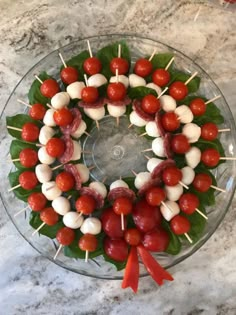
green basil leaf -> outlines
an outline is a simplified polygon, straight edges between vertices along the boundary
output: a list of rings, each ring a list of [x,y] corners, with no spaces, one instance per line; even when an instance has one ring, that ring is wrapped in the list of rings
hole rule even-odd
[[[29,103],[31,104],[40,103],[46,105],[46,103],[50,103],[50,99],[47,98],[41,94],[40,89],[41,83],[36,79],[35,79],[32,84],[29,91],[28,95]],[[46,73],[47,72],[43,72],[38,75],[38,77],[43,81],[45,81],[46,79],[53,78]]]
[[[155,54],[152,59],[151,62],[153,66],[153,69],[161,68],[165,68],[174,55],[175,54],[169,53],[158,53],[160,54]],[[170,65],[169,70],[171,70],[174,64],[174,62]]]
[[[171,73],[171,79],[170,83],[174,83],[172,82],[177,81],[185,82],[189,79],[191,75],[190,75],[186,73],[175,70],[174,69]],[[195,76],[197,77],[193,78],[187,86],[188,88],[188,92],[191,93],[195,93],[199,88],[201,79],[199,78],[201,77]],[[182,104],[186,104],[184,103],[182,102]]]
[[[179,238],[176,234],[174,234],[170,227],[168,222],[164,220],[162,221],[162,225],[164,228],[168,233],[170,237],[170,241],[167,249],[166,250],[167,253],[173,255],[177,255],[181,250],[182,245]]]
[[[88,50],[84,51],[83,51],[77,55],[66,61],[66,65],[69,66],[76,68],[78,71],[81,79],[83,79],[84,72],[83,65],[85,60],[90,57]]]
[[[10,151],[11,159],[15,159],[19,158],[20,152],[24,149],[29,148],[34,149],[37,153],[38,149],[35,145],[24,142],[17,140],[13,140],[11,143],[10,147]],[[14,162],[13,162],[15,166],[19,169],[27,169],[18,161]]]
[[[29,116],[26,114],[18,114],[14,116],[7,116],[6,119],[6,125],[18,128],[22,128],[24,124],[30,122],[35,124],[38,126],[40,126],[39,122],[33,119]],[[22,139],[21,136],[21,131],[13,130],[8,128],[8,133],[13,137],[18,139]]]
[[[112,264],[116,267],[117,271],[123,270],[124,269],[126,265],[126,261],[122,262],[118,262],[114,260],[109,257],[104,253],[103,254],[104,260]]]
[[[128,96],[132,99],[141,99],[145,96],[149,94],[151,94],[155,96],[156,98],[157,96],[157,94],[155,90],[154,89],[142,86],[138,87],[130,88],[128,92]]]

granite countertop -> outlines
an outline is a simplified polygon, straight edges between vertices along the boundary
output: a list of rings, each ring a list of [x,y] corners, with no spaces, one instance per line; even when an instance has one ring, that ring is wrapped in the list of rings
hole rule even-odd
[[[198,62],[212,77],[222,90],[235,116],[236,114],[235,104],[236,94],[236,24],[235,13],[221,10],[217,7],[209,5],[204,1],[178,1],[162,0],[158,1],[134,0],[125,1],[95,0],[46,1],[0,0],[1,19],[0,24],[0,75],[1,111],[14,86],[30,67],[52,50],[76,39],[98,34],[115,33],[135,33],[153,37],[182,51]],[[121,281],[110,281],[96,280],[78,275],[60,268],[39,255],[17,232],[1,205],[0,226],[0,315],[63,314],[138,314],[166,314],[174,315],[183,314],[232,315],[236,314],[236,246],[235,237],[236,233],[235,216],[236,203],[234,199],[232,206],[225,219],[211,239],[194,255],[171,270],[175,278],[175,282],[166,284],[159,289],[150,278],[141,279],[139,295],[134,295],[128,290],[120,290]]]

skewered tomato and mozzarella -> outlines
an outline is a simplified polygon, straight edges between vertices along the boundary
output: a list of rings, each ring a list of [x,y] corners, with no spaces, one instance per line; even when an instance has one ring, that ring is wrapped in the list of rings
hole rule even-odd
[[[101,221],[97,218],[93,217],[89,217],[84,220],[80,228],[80,229],[83,234],[87,234],[88,233],[94,235],[100,234],[101,230],[102,230],[102,226]]]
[[[179,121],[184,124],[191,123],[194,117],[191,111],[188,106],[184,105],[181,105],[177,107],[174,112],[175,112],[175,114],[179,117]]]
[[[33,123],[29,122],[30,123],[25,123],[22,127],[21,134],[21,138],[26,141],[30,142],[34,142],[38,140],[39,134],[39,129],[37,125]]]
[[[38,180],[35,174],[35,172],[31,171],[23,171],[19,176],[18,180],[21,187],[26,190],[30,190],[34,189],[37,185],[38,184]]]
[[[192,123],[188,123],[184,125],[182,129],[182,134],[184,134],[188,139],[189,143],[194,143],[198,141],[201,135],[201,128],[196,124]]]
[[[173,201],[178,201],[180,197],[183,193],[183,189],[182,185],[178,184],[174,186],[167,186],[166,184],[165,188],[166,196],[168,200]]]
[[[193,169],[200,163],[201,159],[201,153],[200,149],[197,149],[199,148],[192,146],[194,147],[191,147],[185,155],[186,164]]]
[[[38,164],[35,169],[35,173],[37,178],[40,183],[45,183],[51,180],[52,176],[53,176],[53,172],[51,168],[46,164]]]
[[[27,168],[29,168],[33,167],[37,164],[38,160],[38,155],[36,150],[30,148],[26,148],[20,151],[19,157],[21,165]]]
[[[141,103],[141,107],[146,113],[151,114],[155,114],[158,110],[159,112],[160,107],[160,103],[159,99],[154,96],[155,95],[149,94],[144,97],[143,98]]]
[[[105,199],[107,195],[107,191],[106,187],[102,182],[94,181],[95,182],[91,182],[89,185],[90,188],[94,190],[101,195],[103,199]]]
[[[182,182],[186,185],[188,186],[189,185],[193,182],[195,175],[195,173],[193,169],[189,166],[186,166],[181,169],[182,175]]]
[[[166,112],[170,112],[175,111],[176,107],[177,107],[176,100],[172,97],[169,95],[163,95],[160,97],[160,101],[162,109]]]
[[[151,174],[156,167],[157,166],[162,162],[163,162],[163,160],[156,158],[152,158],[148,160],[147,165],[147,169]]]
[[[57,213],[63,216],[71,210],[71,208],[70,203],[68,199],[62,196],[59,196],[52,200],[52,206]]]
[[[165,157],[166,155],[164,146],[164,142],[163,138],[159,137],[155,139],[152,142],[152,150],[154,154],[160,157]]]
[[[43,144],[41,145],[46,145],[47,143],[55,134],[56,133],[54,129],[46,125],[45,125],[40,129],[39,138],[39,143]]]
[[[54,163],[55,162],[55,158],[51,156],[47,153],[46,147],[41,147],[38,151],[38,158],[41,163],[44,164],[50,165]]]
[[[120,74],[117,76],[112,76],[110,79],[110,83],[115,83],[117,82],[117,78],[119,83],[120,81],[125,87],[127,89],[129,85],[129,78],[126,76],[119,73],[121,72],[117,72]]]
[[[148,172],[141,172],[137,174],[135,178],[134,184],[137,189],[139,189],[144,185],[151,180],[151,174]]]
[[[48,200],[52,201],[53,200],[60,196],[61,196],[62,192],[57,186],[55,181],[50,181],[42,184],[41,188],[42,192]]]
[[[91,86],[97,88],[105,84],[107,84],[108,81],[107,80],[105,76],[99,73],[93,75],[88,78],[88,86]]]
[[[60,91],[60,89],[59,85],[56,80],[55,80],[51,78],[44,80],[40,87],[40,91],[44,97],[51,98]]]
[[[85,86],[84,82],[82,81],[78,81],[80,82],[74,82],[67,86],[66,90],[69,95],[70,99],[81,99],[81,93],[83,89]]]
[[[142,86],[146,86],[146,82],[144,78],[141,77],[136,74],[130,74],[129,77],[129,84],[131,88]]]
[[[144,127],[148,122],[139,116],[136,112],[137,111],[132,111],[129,117],[130,121],[131,124],[136,126],[139,127]]]
[[[66,66],[65,69],[64,67],[60,73],[61,79],[63,82],[64,83],[68,85],[74,82],[78,81],[79,75],[78,70],[75,68],[70,66]]]
[[[156,138],[156,137],[160,137],[160,133],[155,122],[154,121],[151,121],[147,122],[147,123],[145,127],[145,130],[148,136]]]
[[[44,117],[46,112],[46,109],[44,105],[39,103],[36,103],[30,106],[32,107],[29,110],[29,116],[34,119],[37,120],[43,120]]]
[[[168,84],[170,80],[170,75],[169,71],[165,70],[166,69],[158,68],[160,69],[157,69],[153,72],[152,77],[152,81],[157,85],[161,87],[162,87]]]
[[[150,83],[149,83],[145,86],[154,90],[155,90],[158,96],[161,94],[162,90],[159,86],[152,82]]]
[[[29,206],[32,210],[33,211],[37,212],[43,210],[45,207],[47,203],[47,199],[46,198],[42,193],[38,192],[34,192],[30,194],[27,200]]]
[[[55,109],[51,108],[50,108],[46,111],[43,121],[44,125],[50,127],[55,127],[56,125],[56,121],[55,123],[54,117]]]
[[[68,92],[59,92],[53,96],[51,100],[51,104],[54,110],[59,110],[69,105],[70,101],[70,97],[71,98]]]
[[[148,61],[150,60],[143,58],[141,58],[137,60],[134,67],[134,73],[139,76],[141,77],[145,77],[149,75],[152,71],[153,67],[151,61]]]
[[[65,226],[72,229],[76,229],[80,228],[84,221],[83,215],[82,217],[79,213],[72,211],[68,211],[63,217],[63,222]]]

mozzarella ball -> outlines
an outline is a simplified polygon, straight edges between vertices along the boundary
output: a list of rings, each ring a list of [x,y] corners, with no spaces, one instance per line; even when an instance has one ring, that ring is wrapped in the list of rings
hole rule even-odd
[[[165,186],[165,190],[167,199],[171,201],[175,201],[179,200],[180,197],[183,193],[183,187],[179,184],[175,185],[177,186]]]
[[[70,95],[66,92],[60,92],[56,94],[52,97],[51,102],[52,107],[57,110],[62,109],[64,107],[68,106],[70,102]]]
[[[164,142],[162,138],[161,137],[154,139],[152,142],[152,149],[155,155],[162,157],[165,157]]]
[[[187,166],[185,166],[185,167],[181,169],[182,175],[182,179],[181,181],[186,185],[190,185],[193,181],[195,176],[195,172],[194,171],[191,167]]]
[[[51,168],[48,165],[44,164],[38,164],[35,168],[35,173],[37,178],[40,183],[44,183],[50,181],[52,177],[53,173]]]
[[[67,86],[67,92],[69,95],[71,99],[81,99],[81,92],[82,90],[85,86],[84,82],[80,82],[76,81],[78,82],[74,82]]]
[[[70,228],[72,229],[76,229],[80,228],[83,223],[84,219],[83,216],[78,213],[73,211],[68,211],[63,217],[63,222],[65,226]]]
[[[80,229],[83,234],[89,234],[96,235],[100,233],[102,228],[101,222],[98,218],[92,217],[90,217],[85,219]]]
[[[81,157],[81,151],[82,151],[80,143],[76,141],[73,141],[74,150],[71,159],[73,161],[79,160]]]
[[[108,104],[107,105],[107,109],[110,115],[114,117],[119,117],[125,114],[126,110],[126,106],[116,106]]]
[[[105,115],[105,110],[104,105],[103,107],[97,108],[84,108],[84,112],[87,116],[96,121],[101,120]]]
[[[135,74],[130,74],[129,77],[129,84],[131,88],[141,86],[146,86],[146,82],[145,79]]]
[[[87,127],[86,123],[82,120],[78,128],[75,132],[71,134],[72,137],[77,138],[81,137],[84,133],[85,132]]]
[[[153,83],[149,83],[145,86],[154,90],[155,90],[158,96],[161,94],[162,90],[159,86]]]
[[[93,189],[98,193],[105,199],[107,195],[107,190],[105,185],[101,182],[91,182],[89,185],[89,187]]]
[[[117,180],[111,184],[110,187],[110,192],[112,189],[119,188],[129,188],[128,184],[122,180]]]
[[[118,82],[119,82],[123,83],[126,88],[127,89],[129,85],[129,78],[127,76],[123,75],[118,75]],[[116,76],[112,76],[110,79],[111,84],[112,83],[116,83],[117,81]]]
[[[152,137],[156,137],[155,138],[160,136],[160,134],[157,128],[157,126],[155,122],[154,121],[150,121],[146,124],[145,128],[146,132],[147,132],[148,136]]]
[[[98,73],[93,75],[88,78],[88,86],[99,87],[107,83],[107,79],[106,78],[103,74]]]
[[[188,123],[183,126],[182,132],[188,139],[190,143],[192,143],[197,142],[201,135],[201,128],[196,124],[192,123]]]
[[[147,168],[150,173],[152,173],[152,172],[155,168],[157,166],[162,162],[163,162],[163,160],[156,158],[152,158],[148,160],[147,164]]]
[[[160,210],[165,220],[169,221],[174,217],[180,213],[180,209],[177,203],[173,201],[167,201],[169,200],[165,201],[164,206],[163,203],[160,207]]]
[[[143,119],[134,111],[132,111],[129,117],[131,124],[132,124],[138,127],[144,127],[147,123],[147,121]]]
[[[60,196],[62,193],[62,192],[57,186],[55,181],[51,181],[49,182],[43,183],[41,187],[42,191],[42,192],[48,200],[52,201],[53,200]]]
[[[40,130],[39,137],[39,143],[44,144],[42,145],[46,145],[49,139],[51,139],[55,134],[55,130],[48,126],[44,125]]]
[[[50,165],[54,163],[55,159],[54,157],[49,156],[46,150],[46,147],[41,147],[38,151],[38,158],[41,163],[44,164]]]
[[[200,149],[199,149],[196,147],[191,147],[187,153],[185,155],[186,162],[188,166],[189,166],[193,169],[200,163],[201,159],[201,153]]]
[[[148,172],[140,172],[140,174],[139,172],[135,178],[134,184],[137,189],[139,189],[145,184],[149,181],[151,180],[151,174]]]
[[[43,121],[44,125],[51,127],[55,127],[56,125],[56,124],[54,120],[53,116],[55,112],[55,110],[50,108],[50,109],[47,110],[44,116]]]
[[[83,164],[76,164],[76,167],[79,173],[80,177],[82,183],[86,183],[89,179],[89,169]]]
[[[178,106],[175,110],[175,114],[179,116],[179,121],[184,124],[186,124],[192,122],[192,121],[194,117],[192,112],[189,107],[185,105],[180,105],[182,106]]]
[[[163,95],[160,97],[160,101],[162,109],[166,112],[170,112],[175,110],[177,105],[175,99],[169,95]]]
[[[52,206],[57,213],[63,216],[71,210],[71,208],[70,203],[68,199],[62,196],[60,196],[56,198],[52,201]]]

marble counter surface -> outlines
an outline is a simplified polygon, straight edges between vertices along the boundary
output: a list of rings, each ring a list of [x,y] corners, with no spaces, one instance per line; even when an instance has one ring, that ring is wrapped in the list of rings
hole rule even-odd
[[[196,60],[213,78],[222,90],[234,114],[236,115],[236,22],[235,13],[223,11],[216,7],[209,6],[205,1],[136,0],[118,1],[103,0],[37,1],[33,0],[23,1],[0,0],[1,19],[0,24],[0,92],[1,96],[0,109],[1,111],[13,87],[27,70],[50,51],[75,39],[97,34],[114,33],[135,33],[149,36],[175,47]],[[235,199],[224,221],[214,235],[198,252],[172,270],[176,282],[167,284],[160,289],[148,278],[142,279],[138,295],[133,295],[129,290],[121,291],[119,281],[103,281],[80,276],[62,269],[38,255],[18,234],[1,205],[0,230],[0,315],[63,314],[113,314],[157,314],[174,315],[185,314],[194,315],[201,314],[236,315],[236,309],[236,235],[235,212],[236,204]]]

